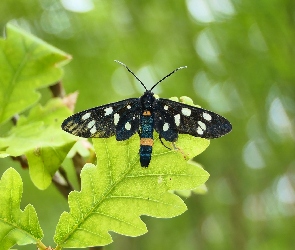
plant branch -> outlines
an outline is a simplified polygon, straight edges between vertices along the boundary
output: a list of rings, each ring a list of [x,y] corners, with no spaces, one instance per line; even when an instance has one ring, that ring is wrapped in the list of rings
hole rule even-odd
[[[72,185],[69,180],[65,171],[61,166],[59,169],[54,175],[52,179],[53,184],[54,184],[64,197],[67,199],[70,192],[74,190],[73,186]]]
[[[76,174],[77,179],[79,184],[80,189],[81,187],[81,179],[80,174],[82,169],[85,164],[85,161],[83,157],[78,153],[76,153],[72,159]]]
[[[59,81],[53,85],[49,86],[50,89],[53,95],[53,97],[58,97],[63,98],[65,95],[65,91],[61,82],[62,81]]]
[[[37,249],[40,250],[47,250],[48,248],[40,241],[38,241],[37,244]]]
[[[17,157],[11,156],[11,157],[13,161],[18,161],[23,169],[27,169],[29,167],[27,159],[25,155],[21,155],[19,156],[15,156]]]

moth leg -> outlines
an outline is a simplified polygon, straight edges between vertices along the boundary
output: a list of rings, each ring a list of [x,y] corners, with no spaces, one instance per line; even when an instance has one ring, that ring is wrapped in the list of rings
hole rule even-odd
[[[188,160],[189,159],[189,155],[185,153],[182,149],[176,146],[175,142],[172,142],[173,149],[178,151],[183,155],[184,159]]]
[[[159,139],[162,145],[167,148],[167,149],[172,150],[172,149],[166,146],[163,142],[161,137],[159,135]]]
[[[175,142],[170,143],[172,144],[174,150],[179,150],[181,149],[177,147],[175,143]]]

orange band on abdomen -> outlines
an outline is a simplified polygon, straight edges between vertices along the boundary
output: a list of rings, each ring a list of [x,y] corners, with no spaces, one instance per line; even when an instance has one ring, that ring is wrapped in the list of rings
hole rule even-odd
[[[151,114],[151,112],[149,111],[144,111],[143,114],[145,116],[150,116]]]
[[[153,146],[153,141],[154,143],[153,139],[149,138],[141,138],[140,141],[140,145]]]

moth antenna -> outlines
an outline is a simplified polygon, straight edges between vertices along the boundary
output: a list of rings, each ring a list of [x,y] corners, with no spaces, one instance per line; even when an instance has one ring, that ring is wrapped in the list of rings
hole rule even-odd
[[[116,62],[122,65],[136,78],[141,84],[145,89],[147,92],[148,90],[147,89],[141,80],[128,68],[128,66],[121,62],[117,60],[113,60]]]
[[[183,66],[178,68],[177,68],[167,75],[157,82],[150,90],[151,91],[161,82],[168,77],[173,74],[177,71],[181,69],[187,68],[187,66]]]

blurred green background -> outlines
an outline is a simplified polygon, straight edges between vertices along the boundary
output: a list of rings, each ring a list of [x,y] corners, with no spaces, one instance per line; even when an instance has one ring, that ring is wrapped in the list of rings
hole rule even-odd
[[[211,175],[207,183],[208,193],[202,196],[195,195],[185,200],[189,210],[181,216],[171,219],[159,219],[142,216],[150,232],[134,239],[112,233],[115,242],[104,248],[108,250],[167,249],[171,250],[216,249],[295,249],[295,147],[294,143],[295,93],[295,0],[191,0],[183,1],[153,0],[145,1],[119,0],[115,1],[83,0],[0,0],[0,25],[2,31],[8,20],[73,56],[72,62],[66,66],[63,81],[67,93],[78,90],[80,94],[77,102],[76,111],[127,98],[140,96],[143,92],[142,86],[120,65],[112,60],[117,59],[127,64],[148,87],[177,67],[187,65],[188,69],[177,72],[154,90],[163,98],[187,95],[194,99],[195,103],[224,116],[232,122],[233,130],[230,134],[217,140],[212,140],[209,148],[196,159]],[[38,191],[29,180],[28,172],[10,159],[1,160],[1,172],[13,165],[24,177],[24,192],[21,209],[30,202],[35,206],[45,234],[44,244],[55,246],[52,239],[60,213],[68,208],[67,203],[52,185],[47,191]],[[50,96],[49,90],[41,90],[45,100]],[[16,249],[34,249],[33,245]],[[69,160],[64,166],[70,170]]]

